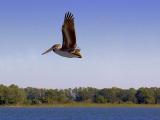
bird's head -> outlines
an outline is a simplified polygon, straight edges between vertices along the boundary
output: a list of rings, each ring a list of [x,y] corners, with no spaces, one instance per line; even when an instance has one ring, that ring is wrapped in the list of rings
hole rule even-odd
[[[60,44],[56,44],[54,45],[43,53],[41,54],[43,55],[52,51],[58,50],[62,47],[61,46]]]
[[[53,47],[53,51],[54,51],[61,48],[61,45],[59,44],[55,44]]]

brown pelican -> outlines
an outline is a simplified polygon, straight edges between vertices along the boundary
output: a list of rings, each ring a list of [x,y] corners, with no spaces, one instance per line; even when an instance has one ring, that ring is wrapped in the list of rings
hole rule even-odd
[[[43,53],[42,54],[42,55],[47,53],[51,51],[52,51],[61,56],[71,58],[82,58],[81,53],[80,55],[80,50],[81,49],[77,48],[76,39],[76,37],[74,25],[74,18],[72,13],[68,12],[65,15],[64,22],[62,26],[62,34],[63,38],[62,47],[60,44],[56,44],[54,45]]]

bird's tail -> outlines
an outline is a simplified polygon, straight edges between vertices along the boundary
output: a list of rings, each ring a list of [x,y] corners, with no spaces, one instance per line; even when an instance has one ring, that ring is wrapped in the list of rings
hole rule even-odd
[[[47,50],[43,53],[40,55],[43,55],[52,51],[53,50],[53,46]]]

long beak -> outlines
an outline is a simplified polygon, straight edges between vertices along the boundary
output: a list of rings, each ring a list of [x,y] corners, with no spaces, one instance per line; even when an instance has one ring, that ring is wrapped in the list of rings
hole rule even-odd
[[[47,50],[43,53],[40,55],[43,55],[52,51],[53,50],[53,46]]]

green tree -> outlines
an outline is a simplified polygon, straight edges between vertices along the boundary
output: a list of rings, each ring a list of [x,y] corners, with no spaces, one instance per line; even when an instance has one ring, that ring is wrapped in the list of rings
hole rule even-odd
[[[29,87],[28,86],[25,90],[27,97],[28,102],[31,104],[42,104],[44,102],[45,94],[45,90],[44,89],[40,89]]]
[[[137,101],[135,94],[136,96],[136,90],[132,88],[128,89],[124,90],[124,89],[119,92],[119,100],[120,98],[122,102],[134,103],[138,102]]]
[[[105,96],[99,95],[95,97],[95,102],[98,103],[106,103],[107,102],[106,98],[103,97]]]
[[[9,103],[8,102],[8,100],[6,96],[8,92],[8,88],[6,86],[2,85],[0,85],[0,105],[5,104]]]
[[[154,90],[153,89],[145,88],[142,88],[138,89],[138,90],[136,94],[137,100],[139,104],[143,103],[144,104],[154,104],[155,102],[155,97]]]
[[[106,100],[107,98],[107,102],[112,103],[120,103],[121,101],[120,97],[121,93],[120,95],[121,91],[121,89],[119,88],[114,87],[112,88],[105,88],[101,90],[100,90],[99,94],[102,95]]]
[[[75,98],[77,98],[74,100],[78,101],[89,102],[93,102],[94,100],[94,98],[97,93],[97,89],[89,87],[85,88],[79,87],[81,88],[77,88],[73,89],[73,93],[75,94]]]
[[[160,104],[160,88],[151,88],[154,90],[155,96],[155,102],[156,104]]]
[[[7,92],[6,91],[5,96],[7,100],[8,104],[21,104],[25,103],[26,99],[26,95],[24,91],[24,90],[13,84],[9,86]]]

